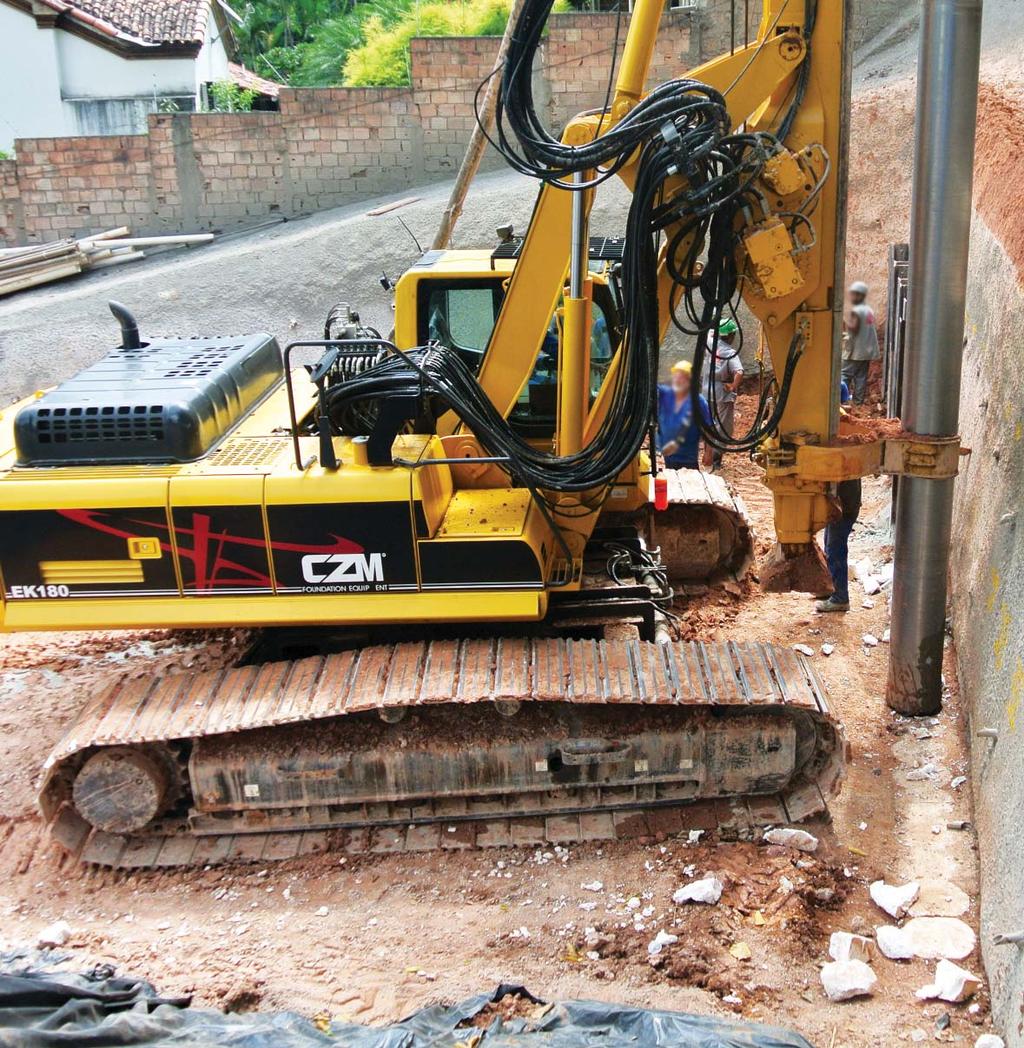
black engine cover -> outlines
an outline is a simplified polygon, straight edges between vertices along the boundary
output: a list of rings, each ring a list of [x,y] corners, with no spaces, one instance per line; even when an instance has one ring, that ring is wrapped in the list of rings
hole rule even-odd
[[[18,466],[39,466],[188,462],[202,457],[236,426],[246,412],[284,378],[279,344],[271,335],[264,334],[155,340],[136,348],[119,348],[19,411],[14,426]]]

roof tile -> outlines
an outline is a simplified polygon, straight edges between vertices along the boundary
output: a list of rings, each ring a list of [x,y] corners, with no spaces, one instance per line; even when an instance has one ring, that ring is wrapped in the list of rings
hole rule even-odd
[[[151,43],[168,44],[187,44],[202,43],[209,14],[210,0],[70,0],[73,7],[106,22],[126,34]]]

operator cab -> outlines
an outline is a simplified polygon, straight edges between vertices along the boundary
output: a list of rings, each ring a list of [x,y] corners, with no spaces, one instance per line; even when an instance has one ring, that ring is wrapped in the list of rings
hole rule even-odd
[[[522,240],[512,239],[489,255],[475,251],[428,252],[407,275],[416,278],[416,345],[435,341],[455,351],[476,374],[484,361]],[[600,389],[621,337],[614,268],[621,255],[623,241],[595,237],[591,244],[590,274],[593,280],[589,387],[591,404]],[[555,431],[557,408],[558,353],[561,303],[560,299],[538,352],[533,371],[510,414],[510,422],[521,435],[544,439]]]

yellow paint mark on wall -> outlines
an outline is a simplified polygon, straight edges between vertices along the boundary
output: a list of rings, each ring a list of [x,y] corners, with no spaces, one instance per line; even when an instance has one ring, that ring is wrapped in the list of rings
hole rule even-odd
[[[996,569],[992,568],[990,571],[990,587],[988,596],[986,602],[986,611],[990,613],[994,611],[1001,580],[999,573]]]
[[[1015,425],[1014,430],[1014,439],[1019,442],[1024,436],[1024,422],[1018,420]]]
[[[1000,622],[998,632],[993,645],[993,650],[995,657],[995,669],[1000,671],[1003,667],[1005,653],[1009,643],[1011,620],[1011,613],[1008,605],[1004,600],[1000,607]]]
[[[1010,698],[1007,708],[1009,727],[1012,732],[1016,730],[1017,717],[1024,695],[1024,662],[1019,656],[1016,660],[1015,669],[1010,682]]]

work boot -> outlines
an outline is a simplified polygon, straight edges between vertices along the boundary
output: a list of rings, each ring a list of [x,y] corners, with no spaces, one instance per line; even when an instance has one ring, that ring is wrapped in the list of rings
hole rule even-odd
[[[817,601],[815,605],[816,611],[820,613],[843,612],[847,612],[850,607],[849,601],[840,601],[834,594],[826,599]]]

